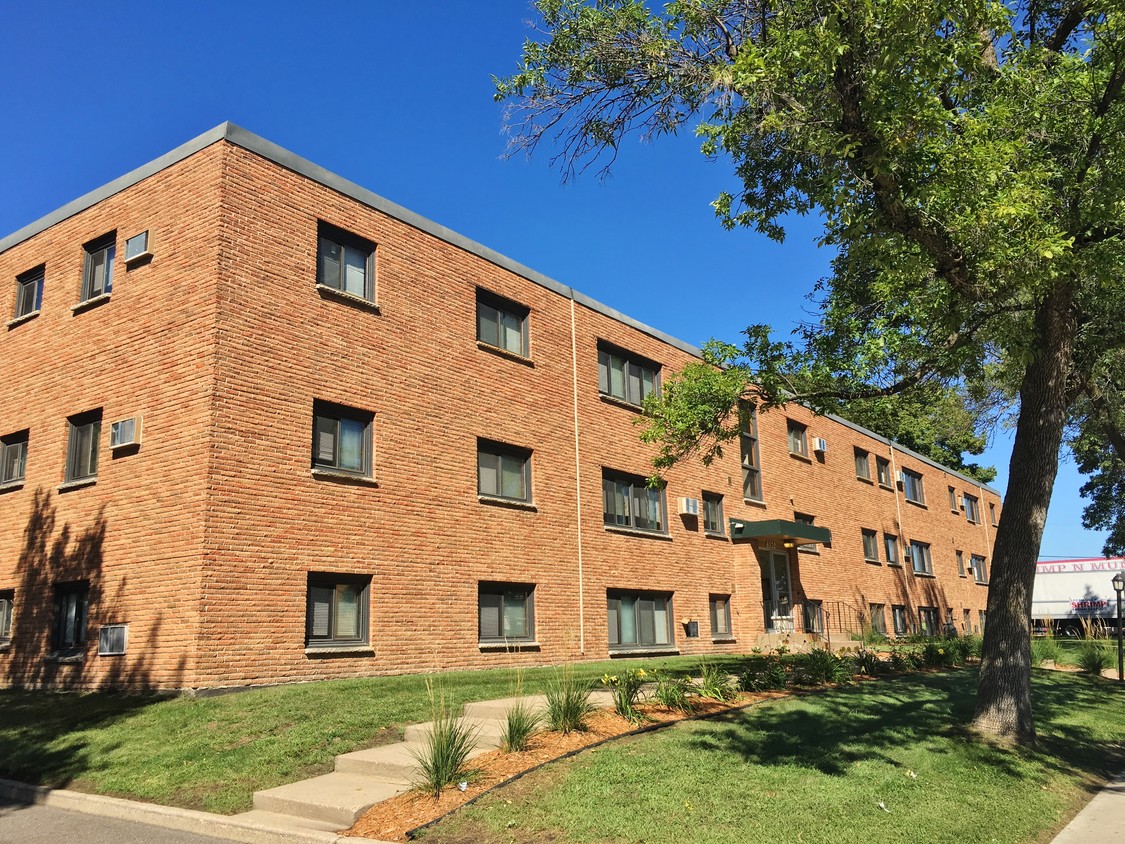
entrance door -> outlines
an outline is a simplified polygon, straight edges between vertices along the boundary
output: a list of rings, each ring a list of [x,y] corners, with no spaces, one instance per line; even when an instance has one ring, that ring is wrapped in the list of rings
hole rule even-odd
[[[790,632],[794,631],[792,608],[788,553],[783,552],[769,551],[759,553],[759,561],[761,570],[763,605],[766,630],[772,632]]]

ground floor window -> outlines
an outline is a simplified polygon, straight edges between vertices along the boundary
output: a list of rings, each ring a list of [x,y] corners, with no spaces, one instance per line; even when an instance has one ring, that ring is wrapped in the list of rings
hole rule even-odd
[[[963,609],[963,621],[965,634],[968,635],[972,633],[972,625],[971,610],[967,609]]]
[[[534,639],[534,584],[490,583],[481,582],[478,589],[479,638],[481,642],[530,641]]]
[[[978,610],[979,624],[979,631],[982,635],[984,633],[986,622],[986,616],[987,614],[985,610]]]
[[[892,605],[892,614],[894,634],[897,636],[907,635],[908,630],[907,618],[905,606],[897,605]]]
[[[306,624],[306,643],[308,647],[324,647],[365,644],[369,642],[368,615],[370,576],[310,572],[308,576]]]
[[[6,644],[10,642],[11,638],[11,631],[14,602],[14,592],[10,590],[6,591],[0,591],[0,644]]]
[[[659,648],[671,646],[674,642],[673,629],[672,595],[667,593],[608,591],[607,596],[607,610],[610,649]]]
[[[870,604],[870,619],[872,632],[881,635],[886,635],[885,612],[885,605],[881,604]]]
[[[732,635],[731,630],[730,595],[711,595],[709,599],[712,638],[727,638]]]
[[[823,607],[821,601],[806,600],[803,607],[803,620],[805,632],[810,633],[820,634],[824,632],[823,617]]]
[[[76,651],[86,643],[86,629],[89,587],[88,581],[57,584],[55,588],[54,605],[54,623],[52,639],[53,650],[57,652]]]
[[[918,611],[919,625],[920,632],[926,636],[937,636],[940,632],[938,626],[938,610],[934,607],[919,607]]]

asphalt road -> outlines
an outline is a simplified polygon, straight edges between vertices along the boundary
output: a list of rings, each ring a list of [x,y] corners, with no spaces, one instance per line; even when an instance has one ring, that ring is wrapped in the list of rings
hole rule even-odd
[[[66,844],[71,841],[86,844],[230,844],[227,840],[198,835],[127,821],[42,806],[27,806],[0,800],[0,844]]]

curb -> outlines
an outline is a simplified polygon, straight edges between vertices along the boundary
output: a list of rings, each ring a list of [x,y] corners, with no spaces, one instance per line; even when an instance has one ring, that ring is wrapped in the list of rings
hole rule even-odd
[[[362,839],[316,830],[277,827],[239,820],[234,817],[53,788],[0,779],[0,797],[16,803],[45,806],[123,820],[251,844],[338,844],[361,841],[371,844],[389,844],[371,839]]]

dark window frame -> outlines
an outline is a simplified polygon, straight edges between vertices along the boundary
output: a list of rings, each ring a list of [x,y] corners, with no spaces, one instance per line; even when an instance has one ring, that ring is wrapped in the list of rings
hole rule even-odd
[[[68,417],[68,442],[65,472],[65,483],[77,482],[97,479],[102,413],[101,408]]]
[[[306,576],[306,610],[305,645],[306,649],[370,646],[370,598],[372,577],[368,575],[309,571]],[[341,586],[354,589],[356,597],[356,636],[342,635],[338,627],[340,621],[339,602]],[[318,635],[315,630],[316,621],[314,600],[317,596],[313,589],[332,590],[332,600],[327,619],[328,631],[325,635]]]
[[[483,644],[528,643],[535,641],[535,584],[498,581],[479,581],[478,586],[477,608],[478,612],[478,641]],[[504,635],[504,628],[506,620],[507,598],[521,595],[526,631],[524,635]],[[485,602],[499,598],[496,635],[488,635],[485,629]]]
[[[373,478],[373,439],[374,413],[357,408],[323,400],[313,400],[311,464],[313,470],[365,478]],[[358,469],[340,465],[340,426],[345,421],[362,424],[362,448],[361,465]],[[327,458],[323,437],[332,434],[332,456]],[[334,423],[334,432],[329,432],[329,423]]]
[[[948,490],[951,513],[959,513],[960,508],[958,506],[956,489],[952,486],[948,486]]]
[[[911,566],[914,574],[933,575],[933,569],[930,543],[923,542],[918,540],[912,539],[910,545]]]
[[[808,426],[795,420],[787,418],[787,442],[790,454],[808,458],[809,457],[807,432]],[[793,445],[797,446],[796,450]]]
[[[763,502],[762,472],[760,461],[757,410],[756,404],[746,401],[739,401],[740,449],[743,478],[743,500]]]
[[[875,633],[886,637],[886,622],[885,611],[886,605],[881,603],[873,603],[869,605],[870,621],[871,630]]]
[[[111,294],[113,285],[113,267],[116,255],[116,229],[83,245],[84,257],[81,301],[85,302],[98,297]],[[99,269],[101,269],[101,274],[99,279]]]
[[[858,447],[854,447],[854,454],[856,473],[856,477],[865,481],[871,481],[870,458],[870,453],[866,450]]]
[[[972,524],[979,524],[982,522],[979,497],[967,494],[963,494],[962,499],[967,521]]]
[[[87,642],[89,599],[89,580],[55,583],[53,602],[54,609],[51,639],[53,653],[64,655],[75,654],[83,650]]]
[[[659,393],[661,389],[661,364],[642,356],[599,339],[597,346],[599,393],[603,396],[637,407],[642,406],[645,398],[652,393]],[[620,392],[614,391],[612,374],[615,370],[612,363],[616,360],[620,362],[622,383]],[[646,391],[644,376],[646,372],[651,376],[651,385]]]
[[[806,599],[802,606],[802,624],[805,633],[822,634],[825,628],[823,601],[818,599]]]
[[[879,562],[879,542],[878,531],[864,528],[861,528],[861,534],[863,545],[863,554],[865,562]]]
[[[45,263],[21,274],[16,277],[16,295],[14,319],[20,319],[38,313],[41,309],[42,300],[45,282]]]
[[[892,624],[895,637],[906,635],[910,632],[909,616],[905,605],[892,605]]]
[[[795,511],[793,515],[794,522],[810,526],[815,526],[816,515]],[[816,543],[797,544],[797,551],[804,553],[820,553]]]
[[[673,593],[658,591],[607,589],[607,623],[609,647],[610,652],[625,650],[671,650],[676,648]],[[621,601],[626,598],[632,602],[633,626],[636,642],[621,642],[624,630],[621,624],[623,612]],[[657,601],[663,601],[667,641],[660,643],[657,622],[659,614],[656,608]],[[646,612],[651,612],[651,623],[652,641],[643,641],[642,637],[650,631],[645,616]],[[652,603],[648,608],[645,603]]]
[[[907,469],[902,469],[902,481],[904,498],[909,502],[919,505],[926,505],[923,474]]]
[[[729,639],[733,638],[730,601],[731,596],[727,594],[712,593],[708,597],[711,633],[712,639]],[[721,628],[725,625],[725,629]]]
[[[316,284],[330,289],[347,296],[351,296],[374,304],[376,300],[375,256],[378,244],[366,238],[322,220],[318,220],[317,231],[316,266]],[[364,289],[362,295],[347,289],[347,254],[349,250],[359,253],[363,256],[364,279]],[[331,267],[326,249],[329,245],[339,250],[339,257],[330,259],[336,267],[335,273],[330,272]]]
[[[0,486],[11,484],[23,483],[26,478],[26,467],[29,444],[29,429],[23,429],[0,437]]]
[[[901,565],[900,556],[899,539],[898,535],[891,534],[883,532],[883,548],[886,559],[887,565]]]
[[[526,358],[530,358],[529,341],[529,320],[530,310],[527,306],[477,286],[476,293],[476,339],[480,342],[497,349]],[[519,348],[515,350],[505,343],[501,328],[505,326],[502,318],[506,316],[518,322]],[[484,336],[486,328],[485,318],[489,310],[495,314],[495,337]]]
[[[886,458],[880,456],[876,456],[876,469],[877,481],[879,485],[888,489],[892,488],[892,483],[890,461]]]
[[[964,560],[964,555],[962,550],[955,550],[955,558],[957,566],[958,576],[963,577],[967,576]]]
[[[990,515],[990,522],[993,527],[998,527],[998,518],[996,512],[996,505],[992,502],[988,502],[989,511]]]
[[[702,493],[703,525],[705,533],[716,536],[725,536],[723,509],[723,498],[721,494],[704,491]]]
[[[973,573],[974,581],[979,584],[988,584],[988,576],[985,557],[981,555],[973,554],[970,557],[970,568]]]
[[[639,531],[660,535],[668,535],[668,526],[666,488],[662,486],[655,490],[650,488],[645,477],[603,468],[602,477],[603,499],[603,522],[606,527],[619,529]],[[639,493],[643,493],[647,502],[650,495],[656,494],[659,510],[659,524],[656,528],[639,525],[636,502]],[[617,500],[618,485],[628,485],[629,491],[627,512],[623,514],[618,512],[615,506],[611,513],[609,506],[611,499],[616,506]]]
[[[0,590],[0,644],[6,645],[11,643],[11,635],[14,612],[14,599],[15,595],[14,590],[10,589]]]
[[[940,618],[938,608],[931,606],[918,606],[918,630],[923,635],[934,637],[940,635],[942,629],[940,625]]]
[[[533,497],[532,480],[532,450],[484,438],[477,438],[477,460],[478,496],[530,503]],[[519,496],[506,495],[503,491],[503,462],[505,458],[518,459],[521,463],[520,471],[523,494]],[[496,486],[495,491],[487,491],[484,487],[484,475],[482,471],[482,461],[484,457],[495,458]]]

